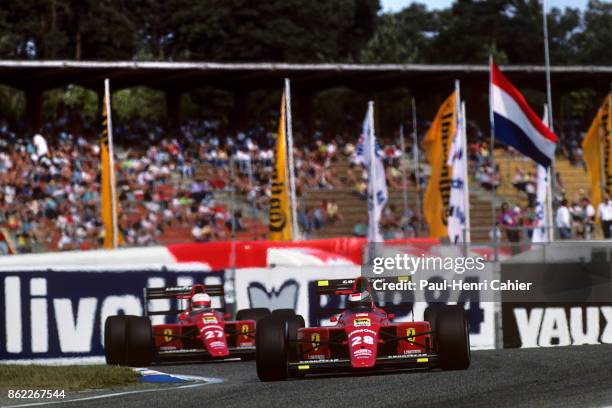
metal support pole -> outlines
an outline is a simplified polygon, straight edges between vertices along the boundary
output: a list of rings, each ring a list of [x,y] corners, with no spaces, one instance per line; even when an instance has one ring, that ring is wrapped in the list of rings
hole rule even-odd
[[[421,202],[420,174],[419,163],[419,150],[418,139],[417,126],[416,103],[414,98],[411,99],[412,122],[413,132],[412,130],[413,144],[413,156],[415,176],[416,193],[417,203],[418,226],[417,237],[423,229],[423,224]]]

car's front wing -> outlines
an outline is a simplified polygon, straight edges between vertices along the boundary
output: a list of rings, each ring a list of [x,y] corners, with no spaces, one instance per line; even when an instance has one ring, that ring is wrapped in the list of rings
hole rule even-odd
[[[354,371],[355,372],[372,370],[393,369],[427,369],[436,368],[438,361],[438,356],[435,354],[418,354],[416,355],[396,355],[381,357],[377,358],[375,366],[366,368],[356,368],[352,367],[350,359],[305,360],[301,361],[288,363],[288,369],[290,374],[301,374],[318,373]]]
[[[178,361],[185,360],[191,360],[210,361],[246,357],[254,357],[255,350],[255,346],[247,346],[245,347],[229,347],[230,354],[226,357],[222,358],[211,356],[207,350],[203,349],[191,349],[169,350],[158,351],[156,361],[159,362]]]

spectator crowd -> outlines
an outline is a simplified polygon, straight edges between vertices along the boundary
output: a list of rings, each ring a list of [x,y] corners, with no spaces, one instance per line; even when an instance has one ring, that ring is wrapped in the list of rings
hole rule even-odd
[[[170,240],[169,230],[187,229],[193,240],[200,242],[229,238],[232,227],[239,233],[266,216],[271,193],[270,182],[273,169],[277,118],[270,114],[242,131],[230,133],[216,120],[187,121],[174,130],[158,124],[138,120],[117,126],[114,132],[120,215],[119,226],[127,245],[147,246]],[[73,115],[48,122],[32,137],[21,126],[0,120],[0,228],[12,235],[18,252],[98,248],[103,244],[104,232],[100,219],[99,128],[77,116]],[[317,130],[311,138],[298,130],[296,134],[295,163],[297,196],[301,197],[305,190],[330,189],[347,189],[364,201],[367,197],[367,169],[357,162],[353,134],[332,135]],[[612,222],[612,203],[594,209],[583,190],[570,201],[565,197],[561,179],[557,176],[555,196],[555,223],[562,238],[589,238],[593,236],[595,214],[607,225],[604,236],[609,237],[609,227]],[[534,173],[517,168],[511,184],[528,198],[524,207],[504,203],[497,222],[511,242],[520,239],[517,227],[525,227],[530,238],[535,219],[536,182]],[[427,166],[419,162],[417,175],[414,164],[401,159],[411,156],[411,145],[402,153],[396,135],[387,139],[380,137],[386,178],[390,189],[425,189]],[[314,207],[301,198],[298,203],[298,217],[301,229],[308,235],[325,226],[346,221],[343,210],[335,199],[324,200]],[[489,143],[477,139],[469,145],[469,170],[483,189],[496,190],[501,180],[499,166],[493,163]],[[400,210],[390,203],[383,211],[382,227],[387,238],[417,236],[421,222],[418,212],[411,208]],[[219,199],[231,186],[246,204],[229,211],[227,202]],[[565,148],[575,164],[582,164],[581,151],[571,139]],[[336,173],[334,165],[340,161],[347,163],[346,172]],[[365,235],[365,222],[355,225],[354,234]],[[6,244],[0,239],[0,252],[7,252]]]

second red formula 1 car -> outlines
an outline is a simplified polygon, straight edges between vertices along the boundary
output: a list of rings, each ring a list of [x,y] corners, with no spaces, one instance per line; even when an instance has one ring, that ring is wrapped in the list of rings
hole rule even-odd
[[[374,304],[370,282],[376,280],[399,280],[403,278],[360,278],[354,279],[317,281],[318,294],[347,295],[347,309],[331,320],[334,326],[304,328],[303,320],[298,316],[270,316],[260,321],[257,330],[256,339],[257,343],[256,358],[258,377],[263,381],[285,380],[289,377],[300,377],[306,374],[342,371],[364,371],[390,368],[394,369],[415,368],[468,369],[470,362],[470,351],[468,327],[464,309],[460,306],[441,306],[426,309],[424,321],[394,323],[393,316]]]
[[[219,285],[206,285],[197,284],[192,286],[157,288],[145,288],[144,293],[145,316],[110,316],[105,323],[105,351],[107,363],[134,366],[144,366],[152,363],[185,359],[194,360],[207,360],[239,357],[248,359],[253,357],[255,350],[255,331],[257,321],[271,314],[268,309],[245,309],[237,312],[236,320],[224,320],[230,316],[225,312],[223,287]],[[148,306],[150,300],[165,299],[176,302],[187,302],[186,310],[176,309],[151,311]],[[155,315],[178,315],[178,323],[152,325],[149,318]],[[215,309],[211,306],[211,297],[219,297],[222,307]]]

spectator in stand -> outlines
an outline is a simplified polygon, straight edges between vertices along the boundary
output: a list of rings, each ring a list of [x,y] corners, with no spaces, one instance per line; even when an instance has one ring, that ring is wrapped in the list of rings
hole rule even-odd
[[[592,239],[592,234],[594,230],[595,214],[596,216],[595,210],[588,197],[584,196],[581,200],[581,205],[582,207],[584,239],[588,240]]]
[[[525,186],[525,191],[527,195],[528,202],[528,206],[531,207],[535,207],[537,195],[536,196],[537,191],[536,180],[535,174],[531,173],[530,174],[529,178]]]
[[[531,239],[533,234],[533,230],[535,221],[535,214],[533,206],[524,206],[520,211],[519,218],[519,222],[524,231],[526,232],[529,239]]]
[[[597,211],[600,222],[604,239],[610,239],[612,234],[611,232],[612,222],[612,201],[608,193],[605,193],[602,201],[599,205]]]
[[[326,209],[327,217],[328,221],[332,224],[336,222],[342,222],[343,218],[339,211],[339,208],[336,200],[332,199],[327,202]]]
[[[568,205],[567,199],[562,199],[561,204],[557,210],[556,219],[555,223],[559,231],[560,239],[570,239],[572,235],[571,232],[571,218],[570,211],[567,205]]]
[[[513,179],[512,184],[514,188],[520,191],[525,191],[526,189],[527,181],[527,177],[522,169],[517,167],[515,170],[515,173]]]
[[[509,242],[514,243],[519,242],[520,238],[520,231],[516,228],[519,226],[517,218],[517,215],[513,209],[511,209],[508,203],[504,202],[501,206],[501,210],[498,219],[498,223],[502,230],[504,230],[507,238]]]

